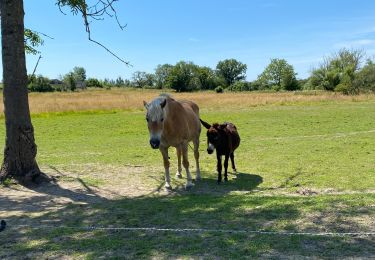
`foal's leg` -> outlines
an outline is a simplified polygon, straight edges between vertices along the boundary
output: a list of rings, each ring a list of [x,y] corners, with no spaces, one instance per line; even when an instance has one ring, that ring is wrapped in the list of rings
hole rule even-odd
[[[227,182],[228,180],[227,172],[228,166],[229,154],[227,154],[225,155],[224,166],[224,171],[225,169],[224,176],[224,181]]]
[[[186,143],[185,142],[182,146],[182,147],[183,165],[186,171],[187,176],[187,180],[186,189],[187,189],[193,186],[192,179],[189,169],[188,152],[188,144]]]
[[[237,174],[237,171],[235,166],[234,157],[234,153],[233,151],[230,155],[230,156],[232,167],[234,174]]]
[[[217,165],[218,177],[218,181],[217,179],[218,184],[220,184],[222,180],[222,174],[221,176],[222,167],[221,158],[221,154],[220,156],[217,152]]]
[[[168,148],[166,147],[161,147],[159,148],[162,154],[163,158],[164,165],[165,171],[165,189],[167,190],[171,190],[170,179],[169,169],[170,165],[168,155]]]
[[[182,151],[181,146],[177,146],[176,148],[178,163],[178,170],[176,174],[177,179],[178,178],[182,178],[182,176],[181,171],[182,173],[181,161]]]
[[[200,171],[199,160],[199,137],[195,139],[193,143],[194,143],[194,155],[196,163],[196,179],[197,181],[201,179]]]

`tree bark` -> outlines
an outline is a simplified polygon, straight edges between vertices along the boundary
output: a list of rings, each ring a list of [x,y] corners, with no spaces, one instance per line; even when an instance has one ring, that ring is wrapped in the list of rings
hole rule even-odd
[[[3,74],[3,96],[6,131],[6,138],[4,152],[4,160],[0,172],[0,183],[7,177],[12,177],[20,181],[36,180],[34,179],[41,174],[35,158],[37,153],[37,148],[34,138],[34,130],[31,121],[28,99],[27,80],[24,40],[24,17],[23,0],[0,0],[1,20],[2,50]]]

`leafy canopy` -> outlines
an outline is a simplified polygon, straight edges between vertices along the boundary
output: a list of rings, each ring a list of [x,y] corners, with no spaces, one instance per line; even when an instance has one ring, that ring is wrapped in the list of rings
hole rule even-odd
[[[296,74],[292,65],[288,64],[288,62],[284,59],[271,59],[271,62],[259,76],[257,81],[262,89],[286,90],[294,90],[298,89],[298,83],[296,79]]]
[[[225,82],[226,86],[230,86],[231,85],[236,81],[242,80],[246,78],[246,75],[247,65],[240,62],[235,59],[228,59],[221,61],[217,64],[216,68],[216,72],[219,77],[222,77]]]

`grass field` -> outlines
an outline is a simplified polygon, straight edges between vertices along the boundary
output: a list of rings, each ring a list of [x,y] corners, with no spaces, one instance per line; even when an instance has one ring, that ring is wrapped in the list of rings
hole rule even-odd
[[[193,228],[236,230],[260,230],[284,232],[375,232],[375,96],[358,96],[352,97],[323,93],[234,93],[216,94],[212,92],[174,94],[175,98],[193,99],[200,105],[202,118],[210,122],[233,121],[237,126],[242,139],[236,157],[239,176],[220,186],[216,185],[215,156],[207,156],[205,132],[201,136],[201,163],[203,180],[188,192],[183,189],[184,180],[172,179],[173,192],[167,194],[163,189],[163,169],[160,152],[150,149],[142,99],[149,101],[159,93],[155,91],[113,90],[71,93],[31,94],[30,102],[38,147],[38,161],[43,171],[57,179],[54,184],[26,188],[10,182],[0,190],[0,219],[6,219],[9,226],[0,236],[3,245],[0,258],[38,258],[42,257],[95,258],[241,258],[262,257],[269,258],[281,256],[292,258],[309,257],[375,257],[375,236],[329,236],[202,232],[99,230],[79,229],[88,226],[123,227]],[[176,158],[171,148],[171,172],[176,171]],[[4,137],[4,119],[0,118],[0,134]],[[191,165],[194,165],[192,151],[189,150]],[[0,138],[1,146],[5,138]]]

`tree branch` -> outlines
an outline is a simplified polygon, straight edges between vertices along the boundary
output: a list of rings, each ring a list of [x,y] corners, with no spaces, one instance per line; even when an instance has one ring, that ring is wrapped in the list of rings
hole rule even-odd
[[[42,57],[40,54],[36,64],[32,73],[31,77],[32,79],[35,74],[37,68],[40,60]]]
[[[61,12],[65,14],[61,9],[61,8],[66,6],[70,7],[72,14],[76,16],[79,12],[83,19],[84,24],[86,32],[87,32],[89,41],[93,42],[103,48],[109,53],[117,59],[126,65],[131,67],[131,64],[120,57],[104,45],[96,40],[92,38],[91,34],[89,18],[96,20],[104,20],[103,16],[107,15],[112,18],[114,17],[120,29],[123,30],[128,24],[122,25],[121,24],[118,18],[116,9],[112,5],[119,0],[98,0],[96,4],[89,6],[87,5],[86,0],[57,0],[57,4]]]

